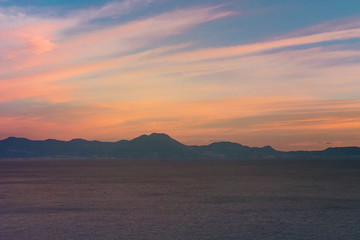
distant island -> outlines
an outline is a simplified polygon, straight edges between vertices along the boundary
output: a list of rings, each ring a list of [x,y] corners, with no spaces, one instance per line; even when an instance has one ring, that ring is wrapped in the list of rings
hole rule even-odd
[[[42,140],[31,140],[23,138],[10,137],[0,141],[0,158],[100,158],[142,159],[287,159],[298,159],[319,158],[323,159],[336,158],[347,158],[360,159],[360,147],[344,147],[330,148],[320,151],[290,151],[288,152],[275,150],[271,146],[259,147],[250,147],[231,142],[216,142],[208,145],[196,146],[190,146],[182,144],[164,133],[153,133],[149,135],[143,135],[131,140],[123,140],[116,142],[89,141],[82,139],[75,139],[68,141],[63,141],[52,139]]]

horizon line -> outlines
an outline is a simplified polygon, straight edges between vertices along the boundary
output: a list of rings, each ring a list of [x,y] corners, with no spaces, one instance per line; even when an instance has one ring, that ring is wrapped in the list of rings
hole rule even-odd
[[[226,141],[215,141],[208,144],[196,145],[188,145],[181,142],[170,136],[169,134],[157,132],[153,132],[150,134],[142,134],[134,138],[127,140],[129,139],[122,139],[115,141],[111,141],[91,140],[86,139],[82,138],[73,138],[69,140],[63,140],[52,138],[42,139],[38,139],[36,140],[24,137],[20,137],[10,136],[6,138],[2,139],[0,139],[0,142],[9,139],[13,138],[16,139],[25,139],[31,141],[42,141],[53,140],[63,142],[70,142],[76,140],[81,140],[89,142],[94,142],[111,143],[115,143],[123,141],[131,141],[138,138],[142,136],[146,136],[148,137],[152,135],[164,135],[170,138],[171,139],[176,141],[185,146],[208,146],[215,143],[227,143],[238,144],[245,147],[256,148],[264,148],[269,147],[279,152],[314,152],[323,151],[328,149],[341,148],[360,148],[360,146],[345,146],[339,147],[341,146],[329,147],[324,149],[316,150],[289,150],[291,151],[278,150],[274,148],[269,144],[261,147],[257,146],[252,146],[244,145],[238,142]]]

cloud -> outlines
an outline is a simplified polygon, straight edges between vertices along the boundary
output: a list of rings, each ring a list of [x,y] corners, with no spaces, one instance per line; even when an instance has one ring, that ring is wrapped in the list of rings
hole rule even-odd
[[[207,7],[203,8],[195,7],[196,8],[182,9],[173,11],[154,16],[144,19],[102,27],[93,31],[80,32],[79,34],[69,36],[63,35],[66,30],[79,23],[72,18],[66,19],[42,19],[26,16],[16,17],[18,23],[11,27],[3,24],[0,28],[4,28],[2,32],[0,43],[2,50],[1,54],[4,59],[10,59],[8,66],[4,66],[3,72],[8,72],[15,69],[9,69],[9,65],[16,63],[17,68],[30,69],[40,66],[43,70],[50,66],[61,64],[69,64],[69,59],[72,63],[92,62],[101,59],[112,58],[142,48],[148,48],[152,46],[162,39],[174,35],[180,34],[200,24],[229,16],[234,12],[226,11],[222,11],[215,7]],[[25,56],[32,53],[47,53],[40,56]],[[28,76],[28,71],[24,73]]]
[[[227,47],[212,48],[199,50],[180,54],[174,57],[180,60],[186,61],[186,59],[192,59],[193,61],[197,60],[212,59],[228,57],[232,57],[242,55],[251,54],[277,49],[304,45],[311,44],[329,42],[334,41],[351,39],[360,38],[360,28],[353,29],[347,29],[335,31],[314,34],[296,37],[264,42]]]
[[[58,37],[65,28],[71,27],[74,21],[70,19],[56,20],[52,19],[44,21],[40,19],[21,15],[20,19],[24,18],[24,22],[15,25],[4,34],[4,42],[3,63],[0,67],[1,73],[0,77],[2,81],[1,98],[4,101],[20,97],[39,97],[39,90],[52,98],[46,89],[54,89],[50,82],[65,80],[93,73],[102,72],[116,68],[122,68],[126,61],[134,57],[114,58],[114,56],[121,55],[142,48],[152,47],[156,42],[169,36],[179,34],[203,23],[228,16],[231,12],[221,10],[216,7],[208,7],[202,8],[196,7],[187,9],[176,10],[140,20],[136,20],[126,23],[109,26],[99,30],[81,33],[62,40]],[[65,87],[66,91],[70,87]],[[58,96],[62,94],[54,94]]]
[[[71,25],[71,21],[52,17],[48,18],[43,18],[42,16],[28,15],[24,12],[22,10],[10,8],[8,9],[0,8],[0,13],[2,16],[0,23],[0,60],[5,61],[12,59],[18,61],[27,56],[35,54],[35,55],[47,52],[52,50],[55,44],[58,32]]]
[[[296,29],[296,30],[277,37],[277,39],[282,38],[298,37],[299,36],[309,35],[327,32],[332,32],[341,31],[345,29],[356,29],[360,27],[360,20],[359,16],[350,16],[352,17],[347,17],[339,18],[324,22],[319,24],[313,25],[299,29]]]
[[[276,130],[294,130],[303,129],[315,131],[318,130],[335,128],[339,129],[346,128],[352,128],[356,127],[360,128],[360,110],[350,111],[315,111],[317,112],[310,111],[308,112],[303,109],[298,109],[299,113],[294,113],[294,109],[291,113],[281,113],[269,115],[263,115],[229,119],[224,119],[208,123],[200,126],[204,128],[233,129],[237,129],[237,131],[257,131],[257,132],[269,130],[273,131]],[[340,112],[342,116],[339,116]]]
[[[39,36],[34,36],[27,39],[26,38],[27,44],[27,48],[32,50],[29,51],[35,52],[33,53],[39,54],[50,51],[54,48],[55,44],[53,43],[48,39],[44,39],[43,37]]]
[[[110,18],[116,18],[122,15],[130,12],[134,12],[136,9],[140,9],[150,5],[153,1],[145,0],[126,0],[122,1],[115,1],[109,2],[99,8],[93,8],[75,11],[69,14],[70,17],[77,20],[81,23],[90,21],[95,19]]]
[[[135,137],[139,134],[157,131],[166,132],[186,143],[200,144],[212,139],[232,140],[251,145],[268,144],[281,134],[282,138],[276,142],[278,148],[291,149],[296,144],[314,142],[327,143],[326,137],[333,136],[332,142],[340,141],[344,144],[359,142],[350,131],[359,128],[359,98],[360,52],[356,41],[351,45],[337,44],[339,40],[360,39],[359,26],[340,23],[336,28],[320,27],[254,43],[203,48],[203,42],[194,41],[193,34],[201,24],[232,16],[237,13],[219,6],[209,7],[193,7],[168,11],[145,17],[134,17],[127,21],[116,17],[147,7],[147,1],[112,2],[96,9],[75,10],[62,16],[38,15],[16,8],[1,10],[0,33],[0,119],[0,132],[28,134],[39,137],[47,135],[56,138],[79,137],[104,140],[115,140]],[[290,137],[295,134],[300,137],[295,140]],[[314,135],[320,131],[323,138]],[[112,21],[101,21],[105,18]]]
[[[73,102],[58,102],[42,101],[29,98],[27,99],[18,99],[6,102],[0,102],[0,117],[4,118],[27,119],[36,119],[42,121],[51,122],[49,121],[75,122],[82,118],[88,117],[95,113],[103,112],[105,109],[97,106],[93,106],[88,104],[77,103]]]

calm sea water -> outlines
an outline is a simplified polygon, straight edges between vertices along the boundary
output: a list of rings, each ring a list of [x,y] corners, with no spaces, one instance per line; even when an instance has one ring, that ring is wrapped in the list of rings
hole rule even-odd
[[[22,239],[51,240],[62,239],[164,239],[168,240],[177,239],[310,239],[360,239],[360,161],[217,161],[135,161],[113,160],[44,160],[0,160],[0,239],[11,240]]]

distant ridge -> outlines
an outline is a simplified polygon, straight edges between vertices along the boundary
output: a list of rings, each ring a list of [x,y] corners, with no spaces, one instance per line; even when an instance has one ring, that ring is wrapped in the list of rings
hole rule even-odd
[[[278,151],[269,146],[261,147],[250,147],[231,142],[216,142],[208,145],[196,146],[191,146],[185,145],[172,138],[168,135],[163,133],[153,133],[149,135],[142,135],[131,140],[123,140],[116,142],[111,142],[89,141],[82,139],[73,139],[69,141],[64,141],[53,139],[41,140],[31,140],[23,138],[10,137],[0,141],[0,158],[38,158],[42,157],[55,158],[112,158],[135,159],[274,159],[297,158],[305,159],[309,158],[353,158],[360,159],[360,147],[345,147],[329,148],[322,151],[292,151],[288,152]]]

